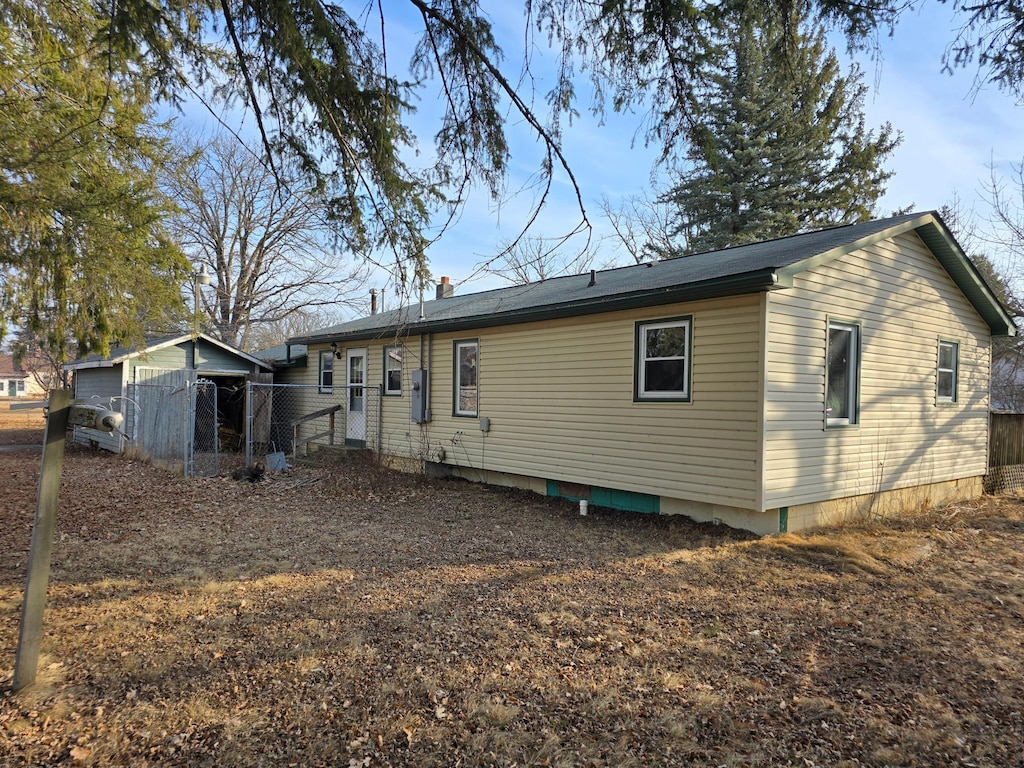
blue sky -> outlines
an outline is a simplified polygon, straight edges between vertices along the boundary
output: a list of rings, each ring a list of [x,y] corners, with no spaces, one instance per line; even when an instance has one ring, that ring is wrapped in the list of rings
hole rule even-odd
[[[887,164],[895,173],[879,206],[880,216],[911,205],[916,210],[932,210],[959,198],[962,206],[983,218],[987,212],[983,190],[992,163],[1006,177],[1024,157],[1024,141],[1018,125],[1024,113],[1014,100],[991,86],[975,88],[976,71],[941,72],[944,47],[955,37],[956,20],[950,6],[931,0],[914,12],[905,14],[892,37],[880,36],[878,58],[857,55],[868,91],[865,107],[867,127],[876,128],[888,120],[904,137]],[[534,199],[528,184],[542,157],[539,142],[514,116],[508,127],[512,153],[506,200],[498,206],[481,188],[471,195],[455,223],[427,253],[433,277],[449,276],[460,294],[504,286],[507,282],[482,270],[482,265],[519,232]],[[641,131],[644,114],[606,114],[602,121],[588,113],[583,100],[580,117],[565,130],[564,153],[582,190],[583,202],[593,228],[592,243],[599,243],[595,265],[604,265],[616,257],[609,226],[600,209],[603,197],[613,204],[649,191],[655,150],[644,147]],[[572,230],[581,219],[574,192],[564,173],[557,173],[549,203],[530,232],[533,237],[557,238]],[[505,3],[491,11],[496,35],[505,49],[510,70],[522,55],[523,23],[520,3]],[[406,28],[389,16],[388,45],[396,67],[405,65],[419,29],[414,18]],[[437,110],[428,87],[412,124],[419,134],[421,151],[429,155]],[[377,271],[367,286],[385,289],[385,302],[392,307],[396,300],[395,287],[386,272]],[[533,72],[543,74],[544,49],[534,50]],[[535,99],[541,103],[548,84],[538,80]],[[836,38],[837,51],[848,62],[843,39]],[[576,237],[568,247],[584,248],[584,238]],[[628,263],[629,257],[620,250],[617,263]]]
[[[942,55],[956,28],[949,6],[932,2],[923,4],[928,13],[916,12],[905,16],[892,37],[881,37],[879,57],[858,56],[869,90],[864,108],[868,127],[876,127],[887,121],[905,137],[887,164],[895,173],[879,206],[881,216],[910,205],[916,210],[932,210],[959,198],[963,206],[983,217],[987,210],[982,189],[992,162],[1005,176],[1024,156],[1024,142],[1018,125],[1024,113],[1014,100],[991,86],[975,89],[975,70],[942,73]],[[600,199],[605,196],[614,202],[649,190],[654,154],[636,136],[643,115],[607,115],[603,125],[586,113],[567,130],[564,151],[583,191],[583,201],[598,237],[610,231],[600,211]],[[514,235],[532,198],[525,192],[497,208],[481,190],[470,200],[457,224],[427,252],[433,276],[449,275],[459,291],[479,291],[506,284],[501,278],[479,272],[479,267],[502,240]],[[554,197],[532,232],[553,238],[571,229],[580,217],[565,176],[558,176]],[[537,165],[537,143],[513,126],[514,143],[509,191],[518,189]],[[522,20],[512,17],[501,21],[521,39]],[[837,46],[842,57],[848,61],[841,39]]]

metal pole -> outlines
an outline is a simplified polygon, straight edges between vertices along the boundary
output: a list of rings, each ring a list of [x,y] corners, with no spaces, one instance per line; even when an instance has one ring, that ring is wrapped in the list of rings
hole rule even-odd
[[[35,682],[42,634],[42,624],[49,578],[52,543],[60,485],[71,397],[69,390],[55,390],[50,393],[48,413],[38,488],[36,510],[31,541],[20,629],[11,690],[17,692]]]
[[[194,294],[193,335],[193,340],[197,339],[199,334],[199,278],[198,273],[195,276],[193,284]]]
[[[377,456],[377,463],[380,464],[382,460],[382,442],[383,420],[382,408],[383,398],[383,385],[377,385],[378,394],[377,403],[377,434],[376,438]]]
[[[244,438],[245,442],[245,466],[252,466],[252,412],[253,382],[249,379],[245,385],[246,389],[245,404]]]
[[[207,270],[205,264],[203,264],[200,271],[193,273],[194,304],[193,327],[193,340],[198,339],[200,327],[199,317],[200,303],[199,298],[201,285],[212,285],[212,277]],[[197,367],[194,360],[194,367]]]

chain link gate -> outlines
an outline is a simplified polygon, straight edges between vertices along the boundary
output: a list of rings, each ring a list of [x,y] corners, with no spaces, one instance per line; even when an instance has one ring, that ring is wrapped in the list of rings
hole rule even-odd
[[[377,386],[334,386],[326,388],[315,385],[264,384],[249,382],[247,395],[246,442],[246,463],[260,461],[266,463],[268,455],[285,454],[290,463],[329,460],[359,449],[379,450],[381,388]]]
[[[219,443],[218,393],[216,381],[203,379],[193,380],[174,371],[175,376],[161,375],[162,380],[178,379],[169,383],[155,383],[155,375],[146,383],[129,384],[125,429],[131,439],[128,450],[138,458],[174,471],[181,471],[185,477],[208,477],[217,475],[220,471],[221,455]]]
[[[200,378],[194,385],[194,394],[191,399],[194,411],[192,421],[194,425],[191,444],[191,466],[185,474],[192,477],[215,477],[220,471],[220,425],[218,415],[218,389],[215,381]]]

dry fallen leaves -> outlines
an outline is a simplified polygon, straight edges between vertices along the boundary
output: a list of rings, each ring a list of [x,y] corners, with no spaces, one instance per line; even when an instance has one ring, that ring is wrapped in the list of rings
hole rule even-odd
[[[995,499],[919,517],[760,540],[721,527],[599,510],[582,519],[570,503],[464,483],[434,482],[364,466],[298,469],[253,485],[219,478],[185,481],[139,462],[71,449],[66,460],[39,684],[27,692],[0,696],[0,765],[250,766],[653,765],[1019,765],[1024,735],[1024,582],[1019,565],[1024,536],[1021,502]],[[0,453],[1,498],[0,621],[0,684],[10,684],[39,454]]]

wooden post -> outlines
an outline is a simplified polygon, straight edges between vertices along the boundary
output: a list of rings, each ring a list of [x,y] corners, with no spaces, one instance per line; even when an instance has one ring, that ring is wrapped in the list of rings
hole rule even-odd
[[[51,553],[70,406],[70,392],[66,390],[55,390],[50,393],[49,406],[39,480],[36,510],[31,541],[18,644],[16,651],[12,690],[16,692],[35,682],[42,634],[42,623],[49,578]]]

